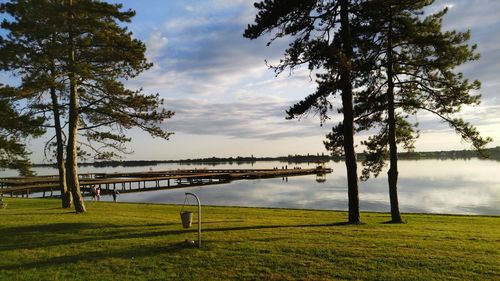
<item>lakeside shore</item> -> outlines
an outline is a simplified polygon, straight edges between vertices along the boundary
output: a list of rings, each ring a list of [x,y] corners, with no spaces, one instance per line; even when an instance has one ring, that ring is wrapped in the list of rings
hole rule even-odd
[[[387,224],[390,214],[363,212],[361,225],[346,225],[346,212],[332,211],[224,207],[202,207],[202,249],[192,248],[184,243],[185,239],[196,240],[196,228],[182,229],[179,216],[180,205],[170,205],[87,202],[88,213],[75,215],[74,211],[59,209],[59,200],[3,198],[9,207],[1,209],[0,280],[65,280],[70,278],[80,280],[196,280],[200,279],[213,280],[324,280],[347,279],[374,280],[492,280],[500,278],[500,245],[500,216],[459,216],[416,214],[403,214],[407,224]],[[194,205],[183,208],[195,211]]]
[[[87,162],[77,163],[81,167],[125,167],[152,166],[162,164],[179,164],[188,166],[193,165],[204,165],[215,166],[225,164],[250,164],[260,162],[279,162],[291,164],[299,164],[335,161],[336,162],[343,161],[344,158],[340,156],[331,156],[317,153],[316,155],[312,154],[304,155],[293,155],[273,157],[244,157],[240,156],[234,157],[215,157],[188,159],[166,160],[121,160],[113,161],[113,160],[94,162]],[[439,160],[476,159],[491,160],[500,161],[500,147],[486,149],[483,156],[476,151],[472,150],[431,151],[415,152],[402,152],[398,153],[398,159],[403,160],[418,160],[435,159]],[[32,167],[53,167],[56,163],[35,163]],[[367,156],[363,153],[357,153],[357,161],[363,161]]]

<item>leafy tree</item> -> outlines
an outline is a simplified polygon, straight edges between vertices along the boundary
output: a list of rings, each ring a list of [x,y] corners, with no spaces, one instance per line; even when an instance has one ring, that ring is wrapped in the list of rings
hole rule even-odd
[[[253,4],[258,10],[254,24],[248,26],[243,36],[254,40],[266,33],[273,33],[268,45],[277,39],[290,37],[291,41],[284,57],[277,66],[272,66],[278,74],[287,68],[292,69],[304,64],[312,71],[316,71],[317,91],[292,107],[287,112],[289,119],[302,115],[310,110],[318,112],[322,125],[328,118],[328,113],[332,106],[328,98],[340,92],[342,97],[342,108],[338,110],[343,116],[343,122],[333,128],[330,141],[325,144],[335,153],[344,153],[347,170],[349,206],[349,223],[356,223],[360,221],[359,209],[358,182],[354,138],[353,85],[356,75],[353,75],[353,62],[354,52],[351,31],[351,11],[354,7],[354,1],[345,0],[333,1],[309,0],[267,0]]]
[[[462,73],[455,73],[455,68],[466,62],[475,60],[480,56],[475,53],[476,46],[467,44],[471,32],[442,31],[442,20],[448,9],[423,17],[423,9],[434,2],[427,0],[413,1],[387,0],[364,1],[360,7],[357,19],[359,24],[356,30],[358,43],[364,64],[366,77],[369,86],[358,95],[356,110],[358,130],[364,130],[379,126],[380,132],[366,140],[367,157],[364,163],[363,178],[367,179],[371,173],[378,175],[385,164],[386,158],[390,160],[388,177],[392,222],[401,222],[397,192],[398,171],[397,160],[397,143],[402,144],[405,149],[411,150],[418,133],[407,118],[422,111],[430,112],[451,126],[466,141],[470,142],[474,148],[482,151],[491,138],[482,138],[474,127],[460,118],[453,117],[463,105],[478,105],[480,96],[472,93],[480,88],[479,81],[470,81],[464,78]]]
[[[92,156],[101,159],[117,156],[114,151],[125,152],[124,143],[131,140],[124,135],[124,130],[136,126],[146,131],[153,136],[168,139],[170,134],[160,127],[161,122],[171,117],[173,112],[157,109],[163,102],[158,95],[144,95],[139,91],[126,90],[121,81],[134,77],[151,66],[144,57],[145,47],[143,43],[133,38],[131,33],[120,24],[129,22],[135,13],[131,10],[121,11],[121,4],[113,5],[91,0],[72,1],[40,0],[26,0],[24,1],[12,1],[3,6],[3,10],[13,16],[17,21],[3,23],[4,28],[10,30],[8,41],[25,52],[18,53],[19,62],[24,59],[29,67],[20,67],[25,78],[22,87],[36,94],[50,92],[52,98],[54,90],[58,90],[60,99],[68,104],[60,105],[53,97],[51,104],[36,103],[36,107],[53,112],[54,122],[58,113],[66,122],[59,127],[67,127],[66,164],[66,182],[72,193],[77,212],[85,212],[85,207],[80,194],[76,161],[78,156]],[[58,163],[60,164],[62,133],[56,131]],[[48,67],[33,71],[40,66],[39,60],[46,60]],[[87,141],[78,141],[78,131]],[[41,25],[44,32],[38,32]],[[43,85],[53,85],[44,88]],[[44,83],[48,81],[55,83]]]
[[[25,113],[19,112],[18,108],[20,99],[22,99],[16,89],[8,86],[0,85],[0,168],[18,169],[21,175],[32,175],[31,164],[28,158],[29,154],[26,150],[25,143],[25,139],[31,136],[34,137],[40,136],[44,131],[39,127],[43,122],[43,118],[34,118],[29,112]]]
[[[0,60],[3,70],[11,71],[23,79],[19,90],[30,97],[30,107],[49,120],[53,120],[53,124],[43,124],[47,128],[53,128],[55,135],[48,143],[52,144],[52,139],[57,139],[53,145],[56,151],[57,166],[59,174],[59,182],[63,208],[70,208],[72,204],[72,196],[66,184],[66,178],[64,156],[64,150],[65,142],[61,115],[64,115],[64,105],[60,104],[61,100],[64,96],[64,82],[58,64],[58,59],[63,51],[57,41],[57,30],[63,23],[62,18],[58,17],[53,5],[49,5],[49,1],[21,1],[1,4],[0,11],[18,19],[12,22],[4,19],[1,26],[9,32],[5,38],[1,38],[0,45]]]

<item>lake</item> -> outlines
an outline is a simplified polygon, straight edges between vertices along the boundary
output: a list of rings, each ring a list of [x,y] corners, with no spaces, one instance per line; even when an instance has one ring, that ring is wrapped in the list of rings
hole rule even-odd
[[[398,191],[401,212],[423,213],[500,215],[500,175],[500,161],[474,159],[462,160],[436,160],[400,160]],[[185,201],[184,192],[194,192],[200,197],[202,204],[211,205],[310,209],[333,210],[347,210],[347,186],[345,163],[331,161],[326,166],[333,168],[333,173],[326,175],[326,182],[318,182],[315,175],[301,176],[297,177],[249,180],[240,180],[225,184],[125,194],[119,194],[118,201],[127,202],[181,204]],[[103,168],[83,167],[78,170],[82,173],[103,172],[138,171],[177,169],[206,168],[269,168],[287,166],[313,167],[315,164],[290,164],[278,162],[257,162],[253,164],[221,164],[216,166],[202,165],[163,164],[155,166],[127,167],[107,167]],[[386,171],[377,178],[371,178],[365,182],[360,181],[360,206],[362,211],[390,212]],[[35,168],[38,175],[57,174],[54,168]],[[0,172],[0,176],[10,176],[15,172],[7,170]],[[102,200],[110,201],[112,196],[103,196]],[[195,203],[191,198],[190,203]]]

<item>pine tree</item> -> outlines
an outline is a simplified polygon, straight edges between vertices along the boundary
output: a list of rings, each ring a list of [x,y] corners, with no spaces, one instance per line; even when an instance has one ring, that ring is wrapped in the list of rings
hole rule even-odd
[[[357,37],[366,77],[370,85],[358,96],[356,110],[358,129],[364,130],[379,126],[380,131],[366,142],[367,157],[364,163],[363,178],[367,179],[371,173],[378,175],[385,164],[385,160],[389,157],[390,163],[388,177],[392,222],[402,222],[399,208],[397,192],[398,171],[397,162],[397,143],[402,144],[405,149],[412,150],[414,142],[418,135],[409,121],[408,117],[424,111],[434,114],[450,125],[466,141],[481,152],[491,139],[481,137],[476,129],[470,124],[459,118],[453,117],[463,105],[478,105],[480,97],[472,92],[480,89],[479,81],[469,81],[460,73],[455,73],[455,68],[466,62],[476,60],[479,56],[475,52],[476,47],[467,44],[471,32],[442,31],[442,20],[448,9],[424,17],[423,9],[434,2],[429,0],[413,1],[387,1],[376,0],[365,2],[359,7]]]
[[[64,115],[64,105],[60,104],[64,98],[62,76],[59,66],[58,59],[62,51],[57,40],[59,35],[56,30],[63,24],[62,18],[57,17],[57,13],[52,5],[47,1],[20,1],[16,3],[5,3],[0,6],[0,11],[15,17],[19,20],[12,22],[5,19],[2,23],[2,28],[10,32],[0,42],[0,60],[3,70],[11,71],[21,78],[22,82],[18,89],[30,98],[30,107],[45,117],[47,121],[52,120],[52,124],[43,124],[47,128],[53,128],[55,134],[46,145],[45,153],[47,153],[47,147],[54,147],[59,177],[59,184],[63,208],[70,208],[72,204],[71,194],[66,184],[66,177],[64,155],[65,142],[61,115]],[[51,139],[56,139],[54,144]]]
[[[335,127],[331,134],[335,141],[331,141],[325,144],[335,153],[344,153],[347,170],[349,210],[349,223],[360,223],[358,188],[358,181],[354,141],[353,80],[357,78],[352,75],[352,67],[354,52],[351,31],[351,11],[354,7],[354,1],[344,0],[335,1],[303,0],[267,0],[253,4],[259,11],[255,19],[255,23],[247,27],[243,36],[254,40],[266,33],[273,33],[268,45],[278,38],[291,37],[292,41],[285,53],[285,58],[280,61],[279,65],[273,67],[278,74],[288,68],[292,69],[303,64],[307,65],[310,71],[317,71],[317,80],[318,86],[316,92],[308,96],[304,100],[293,106],[287,112],[289,118],[300,116],[311,110],[315,111],[319,114],[322,125],[328,118],[328,114],[332,106],[328,98],[340,93],[342,98],[342,109],[338,109],[343,115],[343,122]]]
[[[24,77],[22,88],[31,93],[34,99],[42,100],[43,93],[58,91],[59,97],[66,104],[59,104],[52,98],[52,104],[37,103],[36,107],[53,112],[54,120],[57,124],[56,112],[66,121],[62,127],[67,127],[66,154],[66,183],[72,194],[77,212],[84,212],[85,208],[79,187],[77,167],[77,157],[91,156],[101,159],[117,156],[116,151],[125,152],[124,143],[131,140],[124,135],[124,130],[134,127],[139,127],[153,136],[168,139],[170,133],[159,127],[161,123],[172,116],[173,112],[159,108],[163,102],[158,95],[144,95],[139,91],[126,90],[121,81],[134,77],[151,66],[144,57],[145,47],[143,43],[133,38],[131,33],[120,24],[129,22],[135,13],[131,10],[121,11],[122,6],[118,4],[114,5],[92,0],[71,0],[67,1],[47,0],[26,0],[24,1],[12,1],[2,5],[2,11],[11,14],[16,20],[12,22],[4,21],[3,27],[10,31],[6,41],[25,52],[16,52],[18,58],[26,58],[27,67],[17,64],[10,68],[16,70]],[[49,68],[37,69],[39,60],[46,60]],[[43,87],[45,82],[56,79],[51,88]],[[86,141],[77,141],[79,131]],[[58,164],[61,153],[57,148]],[[32,55],[41,50],[42,55]]]
[[[23,113],[18,110],[20,101],[22,97],[16,89],[8,86],[0,85],[0,169],[8,168],[19,170],[20,174],[25,176],[34,174],[31,170],[31,164],[29,160],[29,154],[26,149],[25,143],[25,139],[29,137],[38,137],[44,132],[40,125],[45,121],[41,118],[35,118],[29,113]]]

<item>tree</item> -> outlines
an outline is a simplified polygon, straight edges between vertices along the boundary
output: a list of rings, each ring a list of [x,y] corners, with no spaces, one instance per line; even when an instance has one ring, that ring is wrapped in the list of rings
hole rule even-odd
[[[45,127],[54,129],[54,135],[47,143],[45,153],[47,153],[47,147],[55,147],[55,153],[59,177],[59,183],[63,208],[70,208],[72,204],[72,196],[66,184],[66,177],[64,155],[64,148],[65,144],[62,121],[62,116],[64,112],[64,105],[59,104],[64,97],[64,81],[61,81],[62,74],[58,68],[58,58],[62,52],[56,39],[58,35],[57,30],[63,23],[62,19],[55,14],[54,6],[45,1],[20,1],[4,4],[0,7],[2,13],[6,13],[19,19],[15,22],[3,21],[1,27],[9,31],[7,37],[2,39],[0,53],[2,57],[2,69],[9,70],[22,77],[21,91],[31,97],[32,104],[29,106],[35,109],[49,120],[53,120],[53,124],[44,124]],[[56,143],[51,142],[55,137]],[[50,112],[53,116],[47,116]],[[51,93],[48,97],[47,92]]]
[[[317,71],[316,78],[318,85],[316,92],[308,96],[302,101],[291,107],[287,112],[289,118],[297,117],[311,110],[318,111],[322,125],[328,118],[328,112],[333,106],[327,98],[341,92],[342,100],[342,108],[338,110],[343,116],[343,122],[333,128],[330,141],[325,144],[335,153],[340,153],[342,148],[345,156],[345,162],[347,169],[349,212],[349,223],[360,223],[358,188],[358,181],[354,140],[353,82],[357,77],[352,75],[353,67],[353,50],[350,13],[353,8],[353,1],[343,0],[336,1],[304,0],[267,0],[253,4],[259,11],[255,19],[255,23],[247,27],[243,36],[254,40],[265,33],[274,33],[268,45],[278,38],[291,37],[292,41],[285,52],[285,56],[277,66],[271,66],[278,74],[288,68],[292,69],[300,65],[306,64],[310,71]]]
[[[54,147],[59,175],[59,183],[63,208],[70,208],[72,204],[72,197],[70,191],[67,187],[64,154],[65,140],[63,130],[64,113],[68,111],[63,103],[66,99],[64,75],[60,66],[61,56],[64,50],[60,41],[61,32],[60,28],[64,23],[64,18],[60,16],[56,3],[63,5],[62,1],[15,1],[0,5],[0,11],[18,19],[12,22],[4,20],[1,27],[10,32],[2,39],[0,52],[2,65],[2,69],[11,71],[22,78],[22,82],[19,88],[25,95],[30,97],[30,107],[35,109],[48,120],[53,120],[52,124],[43,124],[48,128],[53,128],[55,134],[47,143],[45,153],[48,147]],[[51,141],[56,138],[55,144]]]
[[[40,136],[44,132],[39,125],[44,122],[42,118],[35,118],[28,113],[23,113],[18,111],[19,102],[21,98],[15,88],[0,85],[0,169],[8,168],[19,170],[21,175],[32,175],[31,164],[28,158],[29,154],[26,149],[24,140],[30,136],[35,137]]]
[[[59,183],[63,208],[70,208],[72,204],[72,198],[66,183],[66,177],[64,157],[64,148],[65,144],[61,117],[64,113],[64,106],[60,104],[60,98],[64,97],[64,84],[61,80],[62,74],[58,68],[58,58],[62,51],[57,43],[57,28],[63,24],[62,19],[58,17],[52,5],[45,1],[20,1],[0,5],[0,12],[5,13],[18,19],[14,22],[3,20],[1,27],[9,32],[5,38],[0,38],[0,60],[3,70],[11,71],[23,79],[19,91],[30,97],[31,104],[29,106],[45,117],[47,121],[52,120],[54,124],[43,124],[47,128],[53,128],[55,132],[54,137],[57,141],[52,145],[55,149],[59,179]],[[50,140],[47,144],[53,144]],[[56,94],[59,89],[60,95]]]
[[[132,38],[132,34],[119,24],[129,22],[135,13],[131,10],[121,11],[121,5],[113,5],[91,0],[72,1],[42,0],[26,0],[24,1],[12,1],[2,6],[2,10],[10,14],[17,21],[11,22],[4,21],[3,27],[10,31],[8,41],[25,52],[16,52],[20,61],[25,57],[28,67],[19,67],[25,78],[22,88],[31,90],[33,97],[48,90],[52,98],[55,89],[59,91],[60,99],[68,103],[62,106],[52,100],[52,104],[46,105],[38,103],[37,107],[52,111],[55,122],[57,113],[64,115],[67,131],[66,158],[65,168],[67,186],[71,191],[77,212],[84,212],[85,208],[79,187],[77,168],[77,157],[93,156],[100,159],[116,156],[113,151],[125,152],[123,144],[131,139],[124,135],[124,130],[136,126],[146,131],[153,136],[168,139],[170,133],[160,127],[161,123],[172,116],[173,112],[158,108],[163,102],[158,95],[144,95],[139,91],[126,90],[121,81],[134,77],[151,66],[144,57],[145,47],[141,41]],[[41,58],[49,62],[49,68],[36,69],[41,65],[31,66]],[[61,164],[59,147],[61,134],[56,131],[58,163]],[[44,82],[54,79],[51,88],[43,87]],[[81,132],[86,142],[78,141],[77,132]],[[43,26],[45,32],[39,33],[39,26]]]
[[[470,82],[460,73],[455,73],[455,68],[463,63],[475,60],[479,57],[475,52],[476,46],[469,46],[467,42],[471,32],[442,31],[441,22],[448,9],[423,17],[423,9],[434,2],[429,0],[411,1],[392,0],[388,1],[373,0],[362,3],[358,15],[359,24],[357,30],[358,45],[364,61],[366,80],[370,82],[366,90],[358,95],[356,110],[358,129],[364,130],[379,126],[380,132],[365,141],[367,157],[364,162],[363,179],[367,179],[372,172],[377,177],[389,157],[390,164],[388,179],[392,222],[402,222],[399,208],[397,192],[398,171],[397,160],[397,143],[402,144],[405,149],[412,150],[414,142],[419,135],[407,118],[422,111],[430,112],[449,124],[464,140],[470,142],[477,150],[482,151],[491,138],[482,138],[474,127],[460,118],[452,117],[464,105],[478,105],[481,97],[472,93],[480,88],[479,81]]]

